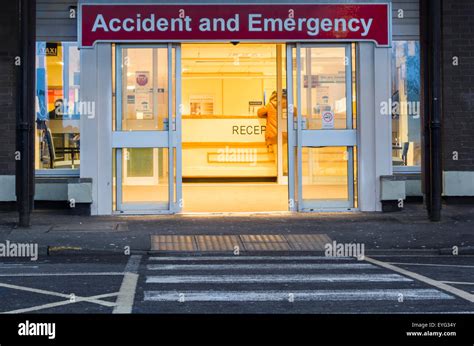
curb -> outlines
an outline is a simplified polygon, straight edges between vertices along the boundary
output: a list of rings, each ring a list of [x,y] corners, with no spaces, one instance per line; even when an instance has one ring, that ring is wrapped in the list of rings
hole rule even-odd
[[[43,252],[48,256],[68,256],[72,255],[87,256],[122,256],[139,255],[164,256],[235,256],[232,251],[163,251],[136,249],[131,249],[129,254],[125,254],[122,249],[86,248],[78,246],[47,246]],[[424,256],[428,255],[451,256],[453,255],[451,247],[441,249],[367,249],[364,255],[371,256],[375,256],[379,255],[390,256],[417,255]],[[239,256],[292,256],[325,256],[325,251],[241,251]],[[474,247],[464,247],[459,249],[458,255],[474,255]]]
[[[458,255],[474,255],[474,246],[469,246],[465,247],[459,247],[458,250]],[[453,252],[453,248],[444,248],[439,250],[440,254],[445,255],[449,255],[454,256]]]
[[[127,257],[131,255],[137,255],[135,254],[146,255],[148,252],[144,250],[130,250],[130,254],[125,254],[122,249],[112,249],[86,248],[75,246],[47,246],[47,256],[67,256],[71,255],[90,256],[109,256],[113,255],[118,256],[123,256]]]

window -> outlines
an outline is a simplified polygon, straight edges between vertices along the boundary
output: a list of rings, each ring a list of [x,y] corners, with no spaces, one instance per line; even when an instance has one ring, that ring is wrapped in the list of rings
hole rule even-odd
[[[80,83],[79,79],[80,73],[80,54],[76,43],[54,42],[37,42],[36,47],[36,125],[35,148],[35,169],[40,170],[56,170],[57,174],[61,170],[77,170],[80,166],[80,115],[84,110],[84,105],[79,102]],[[93,111],[93,109],[86,109],[86,111]]]
[[[418,170],[421,165],[421,122],[420,117],[421,113],[420,92],[420,45],[419,41],[394,41],[392,51],[392,97],[391,101],[392,127],[392,157],[394,170],[402,171],[408,169],[405,167],[417,167]]]

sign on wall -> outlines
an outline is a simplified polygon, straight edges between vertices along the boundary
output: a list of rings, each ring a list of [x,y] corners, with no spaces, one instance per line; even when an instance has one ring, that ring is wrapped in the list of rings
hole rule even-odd
[[[373,41],[379,46],[390,46],[390,4],[266,4],[224,5],[209,4],[193,5],[125,4],[121,5],[113,4],[82,4],[80,8],[79,33],[81,48],[93,47],[96,42],[179,42],[202,41],[318,41]]]

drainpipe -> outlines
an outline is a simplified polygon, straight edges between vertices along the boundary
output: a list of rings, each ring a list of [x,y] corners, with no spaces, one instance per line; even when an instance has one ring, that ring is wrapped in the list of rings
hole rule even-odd
[[[35,87],[36,31],[36,0],[18,0],[18,31],[20,44],[18,57],[20,58],[20,65],[16,66],[17,70],[17,127],[16,136],[17,140],[16,165],[16,189],[17,203],[19,214],[19,227],[30,227],[30,216],[33,208],[34,194],[34,181],[35,175],[34,164],[35,154],[34,150],[35,110]]]
[[[424,150],[423,159],[423,185],[426,205],[430,221],[440,221],[441,217],[442,187],[442,167],[441,134],[442,94],[442,14],[442,0],[421,0],[420,4],[421,14],[421,36],[422,66],[423,128],[423,146]]]
[[[432,76],[431,91],[431,117],[430,122],[431,144],[432,148],[431,153],[431,206],[430,221],[440,221],[441,217],[442,179],[442,163],[441,140],[442,93],[442,20],[441,16],[442,10],[442,0],[432,0],[430,3],[431,32],[432,36],[432,49],[431,56],[432,60],[431,69]]]
[[[429,87],[430,83],[430,62],[428,49],[429,43],[429,29],[428,10],[429,0],[420,0],[420,34],[421,56],[421,122],[422,120],[421,129],[422,159],[421,163],[422,169],[422,189],[424,200],[424,202],[429,216],[431,213],[431,191],[430,184],[431,180],[430,167],[431,146],[429,113],[430,107]]]

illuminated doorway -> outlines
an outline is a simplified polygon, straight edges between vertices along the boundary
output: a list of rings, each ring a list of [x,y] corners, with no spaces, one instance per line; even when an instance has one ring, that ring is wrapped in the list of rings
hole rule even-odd
[[[233,212],[263,212],[282,211],[351,210],[357,208],[357,148],[357,138],[356,65],[355,45],[262,44],[240,43],[193,44],[143,45],[116,45],[116,114],[113,131],[114,167],[113,209],[119,213]]]
[[[216,44],[182,44],[182,144],[183,212],[241,212],[288,211],[288,182],[286,94],[285,44],[220,43]]]

